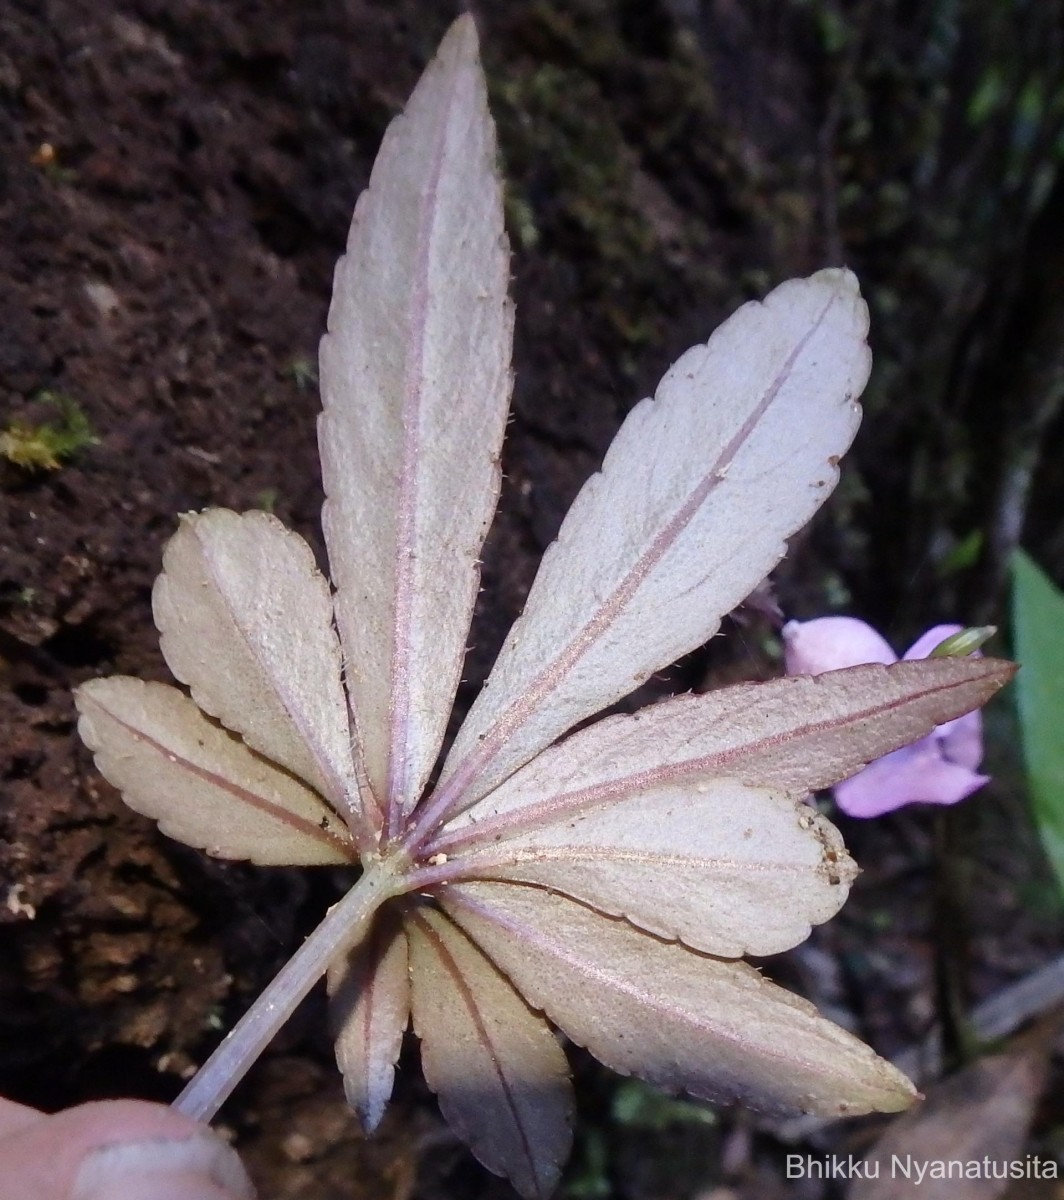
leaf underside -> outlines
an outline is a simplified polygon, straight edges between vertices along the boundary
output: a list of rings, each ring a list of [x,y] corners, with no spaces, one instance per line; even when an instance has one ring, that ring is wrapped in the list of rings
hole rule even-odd
[[[984,700],[1011,675],[1011,665],[990,660],[940,660],[858,667],[817,677],[789,678],[665,701],[634,714],[605,719],[543,753],[438,833],[425,852],[457,857],[448,878],[511,879],[556,889],[607,914],[624,916],[643,929],[721,957],[778,953],[805,939],[811,926],[830,918],[842,903],[856,871],[834,827],[808,807],[793,801],[859,770],[869,760],[928,733],[938,723]]]
[[[797,799],[854,774],[872,760],[928,734],[934,726],[979,706],[1013,676],[1016,667],[1000,660],[964,658],[860,666],[816,676],[798,676],[732,686],[701,695],[683,695],[654,704],[632,714],[604,718],[545,751],[475,805],[450,820],[430,845],[433,851],[452,852],[457,847],[580,815],[590,808],[670,784],[696,785],[720,777],[777,790]]]
[[[373,836],[371,815],[362,813],[354,771],[346,699],[342,688],[340,647],[332,623],[332,601],[328,583],[317,568],[309,545],[270,514],[215,509],[185,517],[165,549],[163,566],[153,591],[153,612],[167,663],[176,678],[187,685],[199,707],[242,737],[248,745],[311,784],[347,817],[364,847]]]
[[[129,807],[158,821],[162,833],[219,857],[247,859],[262,864],[304,865],[352,862],[356,856],[351,836],[337,815],[315,791],[249,749],[241,740],[206,717],[185,694],[170,686],[117,676],[88,682],[76,690],[80,737],[94,753],[97,768],[122,794]]]
[[[344,1079],[345,1095],[367,1134],[375,1130],[383,1116],[392,1092],[396,1064],[410,1017],[409,955],[406,935],[396,914],[389,910],[379,913],[370,934],[341,961],[329,968],[330,1022],[334,1033],[337,1062]]]
[[[681,357],[662,380],[655,397],[636,406],[615,438],[598,473],[584,485],[540,567],[522,615],[516,622],[447,759],[439,787],[454,789],[452,811],[479,798],[579,721],[631,691],[651,675],[712,636],[722,618],[761,582],[786,551],[786,539],[807,522],[838,481],[837,463],[854,436],[861,412],[855,401],[868,376],[867,311],[851,273],[827,269],[811,277],[782,284],[761,303],[748,303],[716,330],[707,345],[694,347]]]
[[[471,18],[456,21],[401,116],[391,122],[366,189],[357,203],[345,256],[338,262],[326,334],[319,349],[322,396],[319,442],[326,499],[322,517],[347,664],[347,680],[368,776],[396,831],[398,818],[417,801],[438,753],[459,679],[479,577],[478,556],[500,491],[499,459],[509,401],[513,308],[508,296],[509,267],[495,141]]]
[[[806,939],[812,926],[831,918],[843,902],[857,870],[834,827],[811,809],[777,793],[712,778],[694,785],[662,785],[584,808],[580,814],[470,847],[461,859],[461,877],[523,881],[560,891],[605,913],[622,916],[650,932],[723,957],[781,952]]]
[[[776,1112],[802,1111],[834,1116],[904,1109],[916,1095],[909,1081],[857,1039],[818,1015],[813,1006],[767,981],[748,964],[701,955],[681,945],[658,940],[619,919],[606,917],[565,897],[535,888],[496,883],[467,883],[440,890],[441,906],[481,947],[534,1007],[540,1008],[560,1029],[615,1071],[635,1075],[662,1089],[720,1102],[740,1100],[758,1109]]]
[[[359,856],[387,889],[410,854],[409,894],[377,914],[367,939],[328,970],[338,1057],[348,1098],[368,1131],[382,1119],[410,1016],[421,1041],[425,1074],[448,1120],[483,1163],[532,1198],[550,1194],[571,1144],[572,1098],[565,1056],[548,1020],[615,1070],[704,1099],[834,1116],[907,1107],[913,1087],[872,1051],[735,957],[786,950],[839,907],[856,870],[834,828],[799,800],[985,700],[1011,673],[1006,663],[952,659],[868,667],[675,699],[556,739],[712,635],[726,614],[761,582],[832,488],[860,417],[856,400],[868,378],[867,312],[851,273],[832,269],[782,285],[679,359],[655,393],[630,413],[598,473],[585,485],[543,561],[524,610],[445,762],[435,796],[414,811],[436,762],[459,678],[479,577],[478,555],[498,496],[513,322],[501,188],[472,20],[455,23],[402,115],[390,125],[340,261],[321,354],[323,517],[335,598],[305,543],[267,515],[217,511],[186,518],[167,550],[153,601],[168,664],[193,693],[117,677],[79,689],[80,730],[104,775],[168,834],[217,854],[267,863],[351,863]]]
[[[543,1016],[533,1011],[494,964],[442,914],[424,906],[408,915],[407,926],[411,949],[413,1015],[416,1032],[421,1040],[424,1074],[450,1124],[489,1170],[508,1176],[522,1196],[540,1198],[551,1194],[571,1146],[572,1094],[565,1054]]]

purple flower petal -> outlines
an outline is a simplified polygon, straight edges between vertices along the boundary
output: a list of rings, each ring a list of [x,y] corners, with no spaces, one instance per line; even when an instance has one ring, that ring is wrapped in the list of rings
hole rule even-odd
[[[876,761],[850,779],[835,786],[834,793],[839,807],[850,816],[861,818],[876,817],[913,803],[954,804],[970,795],[988,781],[988,777],[948,761],[942,753],[938,739],[933,734],[910,746],[902,748]]]
[[[961,766],[974,770],[979,764],[983,756],[981,712],[974,711],[937,727],[935,735],[940,741],[946,759]],[[941,624],[933,627],[923,634],[904,654],[903,660],[927,658],[935,648],[948,638],[961,631],[965,627],[958,624]]]
[[[946,759],[970,770],[976,770],[983,757],[982,722],[981,712],[976,710],[940,726],[936,730],[935,735],[939,740]]]
[[[893,664],[898,658],[883,637],[867,623],[851,617],[825,617],[806,622],[791,621],[783,627],[782,634],[784,641],[787,674],[820,674],[827,671],[869,663]]]
[[[881,758],[850,779],[835,785],[834,794],[839,807],[850,816],[862,818],[875,817],[913,803],[953,804],[969,796],[989,780],[976,771],[983,754],[981,715],[974,711],[936,728],[930,736]],[[814,674],[872,662],[891,664],[898,658],[881,635],[865,622],[849,617],[828,617],[805,622],[790,621],[783,629],[787,674]],[[964,628],[956,624],[939,624],[926,631],[904,654],[905,660],[924,659],[946,639]]]

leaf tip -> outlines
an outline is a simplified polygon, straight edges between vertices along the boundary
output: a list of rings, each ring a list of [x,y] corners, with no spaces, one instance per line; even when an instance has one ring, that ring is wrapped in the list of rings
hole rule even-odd
[[[811,278],[827,285],[840,293],[846,292],[856,296],[860,294],[860,286],[857,278],[853,271],[846,267],[828,267],[816,272]]]
[[[441,46],[456,46],[460,52],[467,54],[478,52],[479,40],[475,21],[471,13],[466,12],[458,16],[450,27]]]
[[[983,662],[992,665],[991,678],[998,682],[998,687],[1003,686],[1012,680],[1020,670],[1022,664],[1010,660],[994,658],[984,658]]]
[[[923,1097],[907,1076],[885,1059],[874,1057],[871,1076],[859,1096],[838,1101],[837,1116],[849,1118],[872,1113],[893,1113],[905,1111]]]
[[[97,748],[86,735],[92,716],[91,709],[102,704],[106,694],[114,688],[114,680],[120,677],[97,677],[84,682],[73,689],[73,698],[76,709],[79,715],[78,733],[91,751]]]
[[[978,688],[979,696],[969,706],[974,709],[986,703],[1000,690],[1014,679],[1020,668],[1020,664],[1010,660],[990,657],[981,658],[972,657],[960,659],[945,658],[925,661],[963,663],[969,672],[966,680]]]
[[[355,1116],[364,1135],[368,1137],[375,1133],[383,1120],[387,1107],[387,1101],[381,1101],[374,1098],[367,1099],[361,1090],[353,1084],[349,1085],[349,1080],[345,1077],[344,1082],[345,1094],[347,1101]]]
[[[474,17],[469,13],[463,13],[451,24],[439,46],[430,68],[435,65],[446,74],[472,67],[479,75],[481,70],[479,38]]]

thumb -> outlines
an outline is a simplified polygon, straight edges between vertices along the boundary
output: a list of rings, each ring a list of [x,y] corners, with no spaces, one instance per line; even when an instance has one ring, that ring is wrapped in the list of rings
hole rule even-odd
[[[54,1115],[19,1122],[0,1141],[0,1200],[111,1200],[118,1195],[124,1200],[254,1200],[254,1190],[237,1154],[206,1127],[161,1105],[138,1101],[124,1100],[85,1104]]]

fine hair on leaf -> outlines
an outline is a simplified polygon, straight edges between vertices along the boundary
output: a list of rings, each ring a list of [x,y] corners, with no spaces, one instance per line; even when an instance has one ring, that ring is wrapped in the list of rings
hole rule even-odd
[[[573,1099],[562,1034],[619,1071],[696,1098],[836,1116],[906,1108],[916,1093],[907,1079],[856,1038],[741,960],[791,949],[842,906],[856,871],[837,830],[805,798],[982,703],[1010,677],[1012,666],[992,659],[943,658],[750,684],[665,701],[630,715],[588,720],[717,632],[723,617],[760,585],[834,487],[860,420],[858,398],[869,376],[868,313],[853,273],[828,267],[746,304],[671,367],[654,393],[634,407],[562,524],[496,664],[449,748],[443,744],[469,638],[484,540],[499,496],[501,447],[509,406],[514,316],[496,145],[473,21],[458,19],[383,141],[339,263],[319,363],[327,579],[305,543],[269,514],[214,510],[184,515],[164,554],[153,610],[175,686],[112,676],[79,688],[80,733],[104,775],[167,834],[215,855],[271,864],[360,865],[362,872],[176,1100],[179,1110],[209,1120],[293,1009],[324,974],[346,1096],[368,1132],[384,1115],[405,1030],[412,1026],[443,1115],[480,1160],[530,1198],[550,1195],[571,1148]]]

